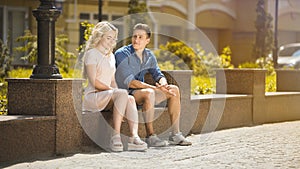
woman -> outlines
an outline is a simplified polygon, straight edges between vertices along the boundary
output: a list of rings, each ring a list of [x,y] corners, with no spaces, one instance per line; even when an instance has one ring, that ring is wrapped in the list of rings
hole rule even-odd
[[[116,70],[115,65],[115,58],[112,51],[115,46],[118,32],[117,28],[108,22],[100,22],[94,27],[91,35],[86,44],[84,59],[84,74],[88,81],[88,85],[85,90],[83,104],[83,109],[89,111],[101,111],[112,105],[113,105],[113,126],[114,130],[113,135],[111,138],[110,145],[111,150],[118,152],[123,151],[123,145],[121,139],[120,132],[121,124],[125,114],[128,121],[131,135],[128,141],[128,150],[143,151],[147,149],[147,144],[143,141],[142,141],[138,135],[138,114],[134,98],[128,94],[126,90],[117,88],[114,75]]]

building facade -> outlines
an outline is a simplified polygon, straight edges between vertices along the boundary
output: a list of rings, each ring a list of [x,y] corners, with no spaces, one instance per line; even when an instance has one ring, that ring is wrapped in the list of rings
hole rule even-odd
[[[181,0],[148,0],[147,3],[148,14],[154,34],[151,47],[156,48],[160,45],[174,39],[183,41],[190,45],[193,45],[198,43],[209,51],[212,46],[218,54],[224,47],[230,46],[232,53],[232,64],[237,65],[240,63],[253,60],[252,55],[252,48],[254,43],[256,30],[254,25],[256,18],[256,10],[257,0],[189,0],[185,1]],[[56,34],[63,33],[68,35],[70,42],[68,45],[68,50],[75,53],[82,39],[82,31],[81,22],[86,21],[93,23],[98,23],[99,4],[99,0],[56,0],[56,6],[62,13],[56,23]],[[40,2],[37,0],[0,0],[0,38],[5,42],[10,38],[10,48],[20,45],[14,41],[16,37],[21,36],[26,29],[31,30],[33,34],[36,34],[36,21],[31,12],[38,7]],[[296,42],[300,42],[300,0],[279,0],[278,31],[278,45]],[[102,0],[102,20],[107,20],[113,22],[119,29],[119,39],[124,39],[129,36],[128,15],[128,4],[129,0]],[[265,0],[266,9],[275,19],[275,0]],[[14,54],[15,59],[14,64],[22,64],[18,54]]]

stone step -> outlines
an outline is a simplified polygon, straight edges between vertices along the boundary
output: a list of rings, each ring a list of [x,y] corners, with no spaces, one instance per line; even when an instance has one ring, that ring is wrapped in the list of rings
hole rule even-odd
[[[40,157],[46,157],[51,156],[55,154],[55,126],[56,116],[49,116],[15,115],[0,115],[0,132],[1,130],[0,139],[0,163],[8,162],[15,162],[15,160],[22,161],[29,159]]]

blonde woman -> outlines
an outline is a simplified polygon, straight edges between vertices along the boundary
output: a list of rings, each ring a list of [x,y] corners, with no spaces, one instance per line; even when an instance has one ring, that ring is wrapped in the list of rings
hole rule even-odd
[[[83,104],[83,109],[86,111],[101,111],[113,105],[113,126],[114,130],[113,135],[111,138],[110,145],[111,150],[117,152],[123,151],[123,145],[121,140],[120,131],[122,121],[124,116],[128,119],[131,135],[128,142],[128,151],[143,151],[147,149],[147,144],[143,141],[142,141],[138,135],[138,114],[134,97],[129,95],[126,90],[117,88],[114,75],[116,70],[115,65],[115,58],[112,52],[116,44],[116,42],[118,31],[116,27],[108,22],[104,21],[96,24],[89,39],[86,44],[84,59],[84,74],[88,80],[88,86],[85,88]]]

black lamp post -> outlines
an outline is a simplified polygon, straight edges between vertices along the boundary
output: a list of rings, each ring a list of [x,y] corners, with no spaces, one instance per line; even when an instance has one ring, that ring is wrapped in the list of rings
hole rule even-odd
[[[35,18],[36,16],[37,24],[38,51],[37,64],[34,68],[32,74],[29,78],[38,79],[62,79],[61,75],[58,68],[55,64],[55,23],[61,12],[56,8],[54,4],[55,4],[54,0],[40,0],[40,6],[36,9],[32,11]]]
[[[101,22],[102,20],[102,0],[99,0],[98,5],[98,21]]]

